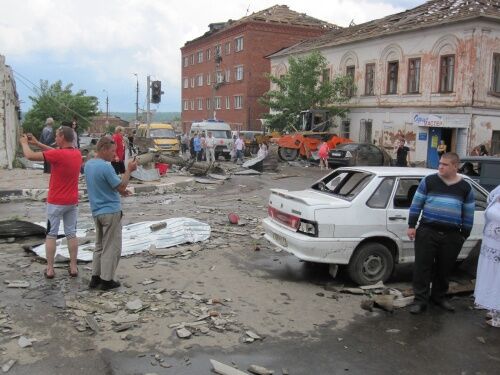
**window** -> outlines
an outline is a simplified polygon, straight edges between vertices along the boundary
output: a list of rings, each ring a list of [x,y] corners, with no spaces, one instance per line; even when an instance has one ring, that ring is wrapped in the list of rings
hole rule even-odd
[[[236,96],[234,96],[234,108],[237,109],[241,109],[242,107],[243,101],[243,97],[240,95]]]
[[[216,74],[216,83],[223,83],[224,81],[224,79],[222,71],[217,71]]]
[[[372,64],[366,64],[365,71],[365,95],[374,95],[374,88],[375,68],[375,64],[371,63]]]
[[[397,94],[398,74],[399,62],[397,61],[393,61],[388,63],[387,80],[387,88],[386,93],[389,94]]]
[[[192,77],[191,80],[191,88],[194,88],[195,86],[195,77]]]
[[[226,42],[224,47],[225,55],[229,55],[231,51],[231,44],[230,42]]]
[[[225,107],[226,109],[230,109],[230,98],[228,95],[225,99]]]
[[[203,108],[203,100],[202,98],[198,98],[197,101],[198,106],[198,110],[202,110]]]
[[[207,49],[206,52],[206,60],[209,61],[211,60],[211,49]]]
[[[184,57],[183,58],[183,66],[186,67],[188,66],[189,60],[187,56],[186,56]]]
[[[324,178],[319,182],[313,185],[311,189],[322,191],[333,195],[338,198],[350,201],[358,195],[374,177],[373,173],[356,171],[340,171],[338,170],[331,173]]]
[[[193,110],[194,110],[194,100],[191,100],[190,103],[190,109]]]
[[[421,58],[408,59],[408,75],[407,92],[411,94],[419,93],[420,70],[421,62]]]
[[[345,138],[349,138],[350,136],[350,120],[343,120],[341,124],[341,136]]]
[[[444,93],[448,93],[453,92],[454,88],[454,78],[455,56],[453,55],[446,56],[442,56],[440,62],[440,81],[439,92]]]
[[[393,203],[394,208],[404,208],[406,209],[410,207],[414,196],[420,182],[420,179],[411,178],[413,179],[400,179],[398,184],[394,198]]]
[[[394,178],[385,178],[380,184],[373,194],[366,203],[368,207],[375,208],[386,208],[387,204],[392,192],[394,184]]]
[[[225,72],[225,78],[224,76],[225,82],[230,82],[230,71],[231,73],[230,69],[227,69]]]
[[[203,74],[199,74],[197,77],[197,86],[203,86]]]
[[[477,189],[477,187],[472,184],[471,185],[473,189],[475,201],[475,211],[485,211],[488,205],[487,202],[487,196]]]
[[[500,53],[495,53],[493,56],[493,63],[492,86],[492,90],[491,90],[493,93],[500,94]]]
[[[189,105],[188,100],[184,100],[183,102],[183,106],[184,110],[188,110],[189,109]]]
[[[198,63],[202,63],[203,61],[203,51],[199,51],[198,53],[197,51],[197,61]]]
[[[188,88],[189,86],[189,79],[186,77],[184,77],[183,80],[183,86],[184,88]]]
[[[190,64],[193,65],[194,65],[194,54],[191,54],[190,57]]]
[[[216,45],[214,50],[215,56],[220,56],[221,54],[221,45]]]
[[[363,143],[371,143],[372,141],[372,120],[370,119],[361,119],[360,122],[360,128],[359,141]]]
[[[238,52],[243,50],[243,37],[239,37],[235,39],[235,51]]]
[[[351,82],[347,89],[346,96],[348,97],[352,97],[354,94],[354,88],[355,70],[355,66],[347,66],[346,69],[346,76],[351,78]]]
[[[211,107],[211,100],[212,99],[208,98],[206,100],[206,107],[208,111]]]
[[[208,73],[206,77],[206,83],[207,85],[211,85],[211,73]]]
[[[216,110],[220,110],[221,108],[221,97],[215,97],[215,100],[214,107]]]
[[[235,68],[235,79],[238,80],[243,80],[243,66],[240,65]]]
[[[324,69],[323,68],[322,75],[322,81],[325,82],[329,82],[330,80],[330,69],[328,68]]]
[[[493,155],[495,155],[500,154],[500,131],[492,131],[491,146],[490,154]]]

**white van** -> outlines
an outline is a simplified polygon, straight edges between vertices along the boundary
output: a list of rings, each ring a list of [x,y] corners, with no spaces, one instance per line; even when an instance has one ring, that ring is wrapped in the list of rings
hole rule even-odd
[[[205,137],[207,136],[209,131],[213,134],[211,135],[216,139],[215,156],[217,160],[221,155],[225,157],[226,160],[230,160],[231,157],[230,154],[233,147],[233,141],[231,133],[231,129],[230,125],[220,120],[205,120],[200,122],[193,122],[191,126],[190,133],[191,138],[197,133],[202,134],[204,133]]]

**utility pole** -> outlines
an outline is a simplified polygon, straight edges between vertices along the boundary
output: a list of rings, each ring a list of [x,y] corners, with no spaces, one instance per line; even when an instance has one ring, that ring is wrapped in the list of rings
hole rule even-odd
[[[109,123],[109,98],[108,91],[106,89],[102,89],[104,90],[102,91],[106,93],[106,125],[110,124]]]
[[[138,113],[139,107],[138,107],[139,89],[138,74],[136,73],[133,74],[136,76],[136,104],[135,102],[136,108],[136,126],[139,122],[139,118]]]
[[[146,137],[149,137],[150,129],[151,118],[150,117],[150,93],[151,89],[150,82],[150,77],[148,74],[147,79],[147,111],[146,115],[147,129]]]

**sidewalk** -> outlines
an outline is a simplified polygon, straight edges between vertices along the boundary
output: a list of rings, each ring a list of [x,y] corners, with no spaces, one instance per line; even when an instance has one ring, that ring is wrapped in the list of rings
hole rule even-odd
[[[10,170],[4,169],[0,169],[0,198],[15,197],[26,197],[38,199],[42,199],[46,196],[48,188],[50,174],[43,174],[43,170],[33,169],[14,169]],[[167,175],[156,181],[148,182],[144,182],[131,178],[128,188],[132,193],[162,193],[174,187],[188,186],[194,184],[194,178],[190,176],[179,175],[174,173],[167,173]],[[86,195],[86,190],[85,180],[81,178],[79,185],[80,195]]]

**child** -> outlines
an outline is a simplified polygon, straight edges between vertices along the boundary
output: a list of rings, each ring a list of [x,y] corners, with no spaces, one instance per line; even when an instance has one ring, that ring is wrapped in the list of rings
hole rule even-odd
[[[327,170],[328,168],[328,156],[330,149],[327,143],[326,142],[322,142],[319,148],[318,155],[320,159],[319,164],[322,171],[323,169],[323,165]]]

